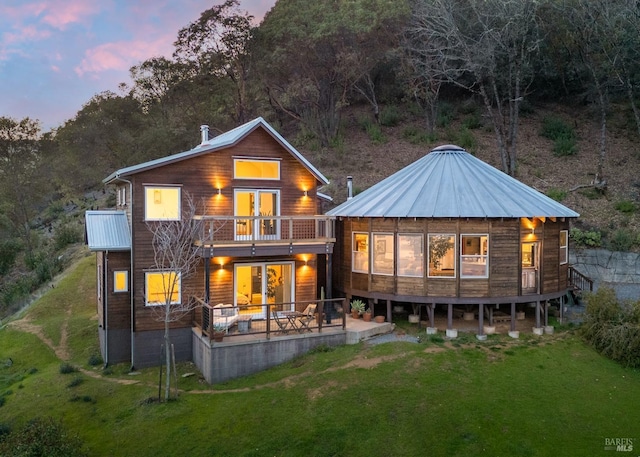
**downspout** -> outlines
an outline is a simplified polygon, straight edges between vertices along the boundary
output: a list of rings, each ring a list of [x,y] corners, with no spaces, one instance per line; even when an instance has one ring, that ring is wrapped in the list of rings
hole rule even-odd
[[[120,180],[129,184],[130,207],[130,214],[131,220],[129,221],[131,246],[130,251],[130,301],[131,347],[131,371],[135,370],[135,365],[134,361],[135,357],[135,325],[134,299],[135,287],[134,288],[135,279],[133,244],[134,237],[133,236],[133,186],[131,181],[119,177]]]
[[[104,367],[107,368],[109,361],[109,339],[108,335],[109,331],[108,320],[108,297],[107,293],[108,289],[106,281],[108,277],[107,270],[108,272],[108,255],[109,251],[106,249],[103,264],[103,268],[102,289],[101,293],[103,298],[103,310],[104,322],[105,344],[105,354]]]

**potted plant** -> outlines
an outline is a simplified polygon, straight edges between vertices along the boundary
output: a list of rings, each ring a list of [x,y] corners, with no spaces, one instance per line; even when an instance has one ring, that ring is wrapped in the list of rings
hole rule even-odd
[[[223,341],[224,336],[226,332],[226,327],[223,325],[218,324],[214,324],[213,327],[213,340],[217,342],[219,342]]]
[[[360,315],[364,312],[366,304],[361,300],[357,299],[352,301],[351,302],[351,308],[352,316],[354,319],[358,319]]]
[[[384,323],[385,321],[385,316],[381,315],[376,315],[374,319],[376,323]]]
[[[372,315],[371,310],[372,309],[368,308],[364,311],[363,316],[363,320],[366,322],[370,322],[372,319]]]

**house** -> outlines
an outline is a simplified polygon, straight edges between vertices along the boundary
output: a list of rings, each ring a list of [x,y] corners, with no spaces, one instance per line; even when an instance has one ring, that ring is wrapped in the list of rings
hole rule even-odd
[[[502,317],[511,321],[511,331],[515,332],[516,312],[526,305],[536,307],[536,330],[547,324],[547,308],[550,300],[562,300],[569,288],[568,235],[570,221],[578,217],[577,213],[478,159],[458,146],[446,145],[433,149],[430,153],[328,212],[336,218],[336,248],[334,252],[333,290],[339,295],[367,299],[373,307],[385,303],[387,319],[392,319],[392,303],[411,303],[418,314],[425,310],[432,329],[436,310],[446,312],[448,336],[456,336],[453,317],[460,315],[478,319],[478,335],[483,335],[485,323],[493,324],[494,318]]]
[[[191,313],[171,324],[171,335],[177,361],[198,359],[205,369],[213,362],[203,359],[203,353],[213,350],[209,336],[215,323],[236,329],[241,321],[245,327],[252,321],[266,323],[264,334],[268,339],[271,312],[302,311],[309,303],[317,300],[322,286],[327,287],[330,298],[330,260],[334,245],[334,217],[319,215],[321,202],[330,198],[317,190],[329,181],[261,117],[210,139],[208,127],[203,126],[199,145],[190,150],[118,170],[103,180],[115,189],[116,209],[86,212],[86,237],[89,248],[97,254],[97,311],[101,352],[106,364],[129,362],[136,367],[157,365],[160,358],[164,325],[156,313],[163,300],[158,297],[167,281],[177,277],[177,289],[170,295],[177,305],[194,299],[198,304]],[[187,195],[203,205],[203,213],[192,218],[201,224],[200,236],[194,241],[200,260],[195,274],[182,280],[180,272],[162,271],[154,267],[153,237],[148,225],[154,221],[180,220]],[[223,303],[225,309],[215,308]]]

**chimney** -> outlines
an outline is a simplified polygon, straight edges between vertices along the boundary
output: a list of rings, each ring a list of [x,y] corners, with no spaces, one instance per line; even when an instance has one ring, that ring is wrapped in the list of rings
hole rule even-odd
[[[209,140],[209,126],[207,125],[202,125],[200,126],[201,132],[201,139],[202,137],[201,143],[203,144]]]
[[[351,176],[347,176],[347,198],[348,200],[352,198],[353,196],[353,177]]]

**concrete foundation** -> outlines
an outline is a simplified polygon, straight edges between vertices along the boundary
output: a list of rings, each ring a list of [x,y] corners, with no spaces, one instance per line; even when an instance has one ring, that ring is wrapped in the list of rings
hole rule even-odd
[[[520,338],[519,337],[519,331],[509,331],[508,333],[509,337],[516,339]]]
[[[538,335],[543,335],[544,333],[544,328],[542,327],[534,327],[532,328],[533,334]]]
[[[451,338],[457,338],[458,334],[458,330],[456,329],[447,329],[446,332],[446,337]]]

